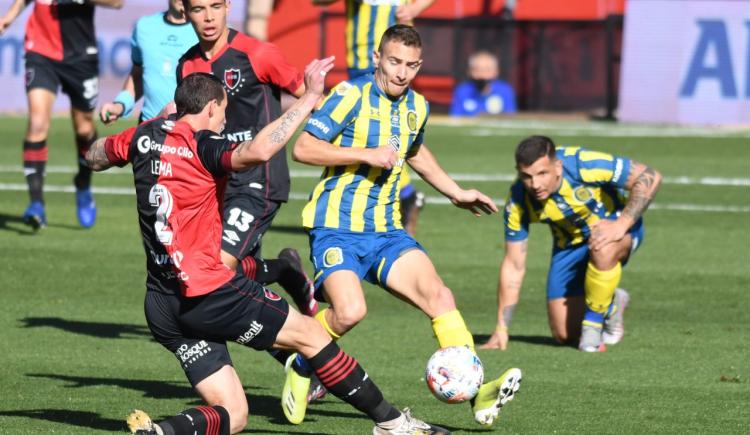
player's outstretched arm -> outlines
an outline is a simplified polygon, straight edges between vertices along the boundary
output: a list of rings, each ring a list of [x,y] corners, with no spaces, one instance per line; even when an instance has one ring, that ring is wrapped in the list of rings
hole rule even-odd
[[[86,163],[93,171],[102,171],[107,169],[114,165],[109,160],[105,151],[105,144],[108,137],[103,137],[97,139],[90,147],[85,156]]]
[[[129,94],[129,104],[134,104],[143,96],[143,69],[141,65],[133,65],[129,74],[126,78],[122,88],[121,94],[125,93]],[[116,121],[126,113],[126,109],[125,102],[117,101],[111,101],[103,104],[100,110],[100,118],[103,123],[110,124]]]
[[[0,17],[0,36],[4,33],[20,14],[28,3],[26,0],[14,0],[11,4],[8,10],[4,16]]]
[[[390,146],[382,146],[375,148],[365,148],[343,147],[336,146],[329,142],[318,138],[307,132],[303,132],[295,142],[292,154],[294,160],[301,163],[318,166],[340,166],[365,164],[390,170],[398,160],[398,156],[395,150]]]
[[[528,240],[505,242],[505,255],[501,263],[497,292],[498,301],[497,322],[495,330],[486,343],[479,347],[483,349],[495,349],[506,350],[509,339],[508,329],[511,325],[514,312],[520,297],[520,291],[525,274]]]
[[[630,192],[629,199],[617,220],[602,220],[593,226],[589,244],[591,249],[598,250],[610,243],[620,241],[644,213],[654,198],[661,184],[662,176],[660,172],[646,165],[635,161],[631,161],[631,170],[624,187]]]
[[[438,191],[450,199],[455,206],[466,209],[476,216],[481,216],[482,213],[491,214],[498,211],[497,207],[491,199],[487,196],[475,189],[464,190],[451,178],[439,164],[434,155],[425,145],[421,145],[416,154],[408,159],[409,164],[421,177]]]
[[[240,143],[235,149],[232,154],[231,162],[233,170],[239,171],[269,160],[275,154],[288,142],[296,130],[315,107],[324,92],[324,84],[326,73],[333,68],[334,56],[325,59],[312,61],[305,69],[305,93],[280,117],[262,129],[253,140]]]

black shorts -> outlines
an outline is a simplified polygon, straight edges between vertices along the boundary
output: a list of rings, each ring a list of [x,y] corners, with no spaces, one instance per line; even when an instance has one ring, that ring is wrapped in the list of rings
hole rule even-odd
[[[270,226],[281,205],[280,202],[265,199],[259,194],[245,192],[241,193],[226,193],[223,206],[223,225],[222,250],[241,260],[247,256],[260,257],[262,238]]]
[[[176,356],[193,387],[224,366],[233,364],[225,342],[230,340],[257,350],[267,350],[273,345],[279,332],[285,323],[289,310],[289,304],[275,293],[237,273],[232,280],[207,295],[191,298],[154,291],[147,291],[144,304],[147,323],[154,338]]]
[[[73,59],[65,59],[61,61],[56,61],[42,55],[32,52],[27,52],[25,56],[26,80],[26,91],[36,88],[46,89],[56,94],[61,86],[63,92],[69,96],[73,108],[87,112],[93,111],[96,107],[98,95],[98,78],[99,72],[98,59],[97,55],[88,55]]]

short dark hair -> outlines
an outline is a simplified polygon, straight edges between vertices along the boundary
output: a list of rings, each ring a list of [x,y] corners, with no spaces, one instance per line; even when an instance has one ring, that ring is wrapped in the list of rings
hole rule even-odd
[[[174,100],[177,112],[178,119],[184,115],[200,113],[210,101],[215,100],[220,104],[223,100],[225,95],[222,82],[216,77],[211,74],[202,72],[197,72],[186,76],[176,88]]]
[[[419,33],[412,26],[401,24],[397,24],[388,28],[384,33],[378,47],[378,52],[382,53],[385,44],[392,41],[400,42],[407,46],[422,49],[422,42]]]
[[[539,159],[546,156],[551,160],[556,159],[555,149],[555,145],[551,138],[539,135],[535,135],[523,139],[516,148],[515,155],[516,167],[526,167],[531,165]]]

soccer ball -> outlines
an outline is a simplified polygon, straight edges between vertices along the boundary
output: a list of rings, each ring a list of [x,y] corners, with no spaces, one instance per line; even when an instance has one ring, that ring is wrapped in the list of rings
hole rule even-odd
[[[441,401],[448,403],[460,403],[474,398],[483,382],[483,368],[480,360],[467,346],[454,346],[440,349],[433,354],[427,364],[425,375],[427,386],[435,397]]]

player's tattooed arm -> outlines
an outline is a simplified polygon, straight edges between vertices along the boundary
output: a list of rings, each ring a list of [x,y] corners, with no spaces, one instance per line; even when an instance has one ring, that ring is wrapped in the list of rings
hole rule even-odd
[[[270,130],[264,132],[252,140],[242,142],[233,150],[233,169],[240,169],[249,165],[261,163],[269,160],[287,143],[291,136],[299,125],[298,119],[302,117],[301,111],[295,109],[291,109],[275,122],[269,125]]]
[[[107,169],[113,165],[109,160],[105,151],[106,136],[96,140],[90,147],[85,156],[87,165],[94,171],[102,171]]]
[[[654,169],[638,162],[633,161],[631,164],[631,175],[626,183],[626,187],[630,192],[630,196],[626,205],[622,212],[623,215],[629,218],[634,222],[638,220],[646,210],[655,196],[660,186],[662,178],[661,174]]]

